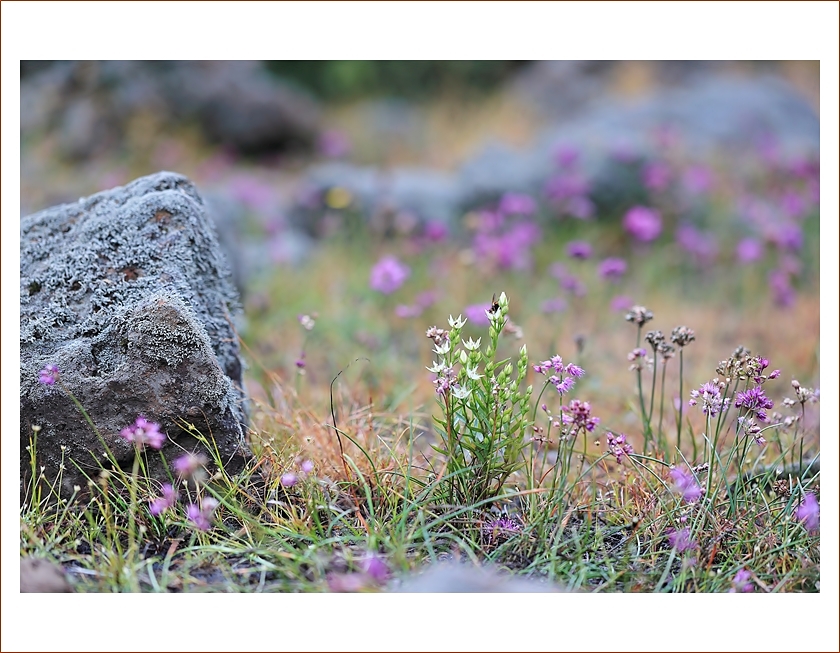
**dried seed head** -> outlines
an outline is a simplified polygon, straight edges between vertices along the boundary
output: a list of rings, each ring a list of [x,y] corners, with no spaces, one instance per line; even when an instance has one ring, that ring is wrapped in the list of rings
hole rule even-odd
[[[665,341],[665,337],[662,331],[657,330],[655,331],[648,331],[645,337],[645,341],[652,345],[656,349],[658,349],[659,345]]]
[[[672,329],[671,341],[676,345],[682,348],[691,342],[695,340],[695,334],[693,330],[685,326],[679,326]]]
[[[652,312],[643,306],[637,305],[632,307],[626,315],[625,320],[636,324],[640,327],[652,320],[654,316]]]

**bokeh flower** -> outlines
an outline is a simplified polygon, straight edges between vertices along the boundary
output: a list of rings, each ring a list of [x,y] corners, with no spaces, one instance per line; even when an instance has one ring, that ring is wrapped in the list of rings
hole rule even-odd
[[[621,258],[612,257],[603,260],[599,266],[599,273],[602,278],[610,280],[616,280],[622,277],[627,272],[627,263]]]
[[[692,503],[698,500],[703,494],[703,490],[700,486],[691,472],[682,466],[680,467],[675,467],[670,470],[670,476],[675,489],[683,498],[688,503]]]
[[[149,421],[141,415],[137,417],[135,423],[121,430],[120,434],[127,442],[132,442],[141,449],[147,446],[160,450],[166,440],[166,434],[160,431],[160,425],[154,422]]]
[[[752,238],[743,238],[738,244],[736,248],[736,256],[739,261],[744,264],[747,264],[755,262],[761,259],[763,255],[763,246],[759,240]]]
[[[375,290],[387,294],[391,294],[400,288],[410,275],[410,268],[392,256],[385,256],[376,263],[371,270],[370,277],[370,287]]]
[[[214,513],[220,503],[214,497],[205,497],[201,499],[200,504],[195,504],[191,503],[187,506],[186,511],[187,519],[193,523],[199,530],[205,531],[209,530],[212,524]]]
[[[174,506],[176,502],[177,496],[172,484],[166,483],[162,485],[161,492],[161,496],[156,498],[150,502],[150,512],[153,516],[157,516],[161,514],[166,510]]]
[[[498,208],[500,213],[507,215],[517,215],[530,216],[535,213],[537,206],[533,198],[529,195],[509,192],[504,194],[500,199]]]
[[[812,493],[806,493],[802,502],[795,512],[795,518],[802,523],[809,532],[814,532],[819,530],[820,522],[820,507],[815,495]]]
[[[669,545],[679,553],[696,548],[697,544],[691,537],[690,530],[688,527],[684,527],[684,528],[670,532],[669,537]]]
[[[754,585],[750,581],[752,575],[747,569],[740,569],[734,576],[732,580],[734,586],[728,591],[731,593],[749,593],[754,591]]]
[[[651,242],[657,238],[661,233],[662,229],[662,219],[660,214],[657,210],[641,206],[635,206],[628,210],[623,219],[623,225],[628,234],[640,242]]]
[[[585,241],[570,241],[567,245],[566,250],[568,257],[584,260],[590,258],[592,254],[592,248],[591,244]]]

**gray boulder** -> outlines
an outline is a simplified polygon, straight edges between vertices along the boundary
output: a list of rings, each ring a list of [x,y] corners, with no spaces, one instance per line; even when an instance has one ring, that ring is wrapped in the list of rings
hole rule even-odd
[[[131,123],[140,116],[153,118],[167,129],[184,122],[197,122],[207,140],[246,154],[259,154],[311,147],[317,138],[320,118],[318,104],[304,91],[271,75],[260,62],[248,61],[57,61],[34,67],[22,62],[22,71],[29,71],[21,80],[21,135],[23,139],[48,134],[54,136],[59,154],[70,159],[87,159],[121,147]]]
[[[163,171],[127,185],[21,218],[20,309],[21,497],[27,486],[30,467],[29,445],[33,426],[39,427],[36,449],[37,462],[50,482],[63,466],[61,490],[65,496],[97,475],[103,462],[104,447],[68,394],[75,396],[90,416],[120,466],[131,468],[135,449],[119,433],[140,415],[160,424],[169,437],[162,450],[168,464],[183,451],[202,448],[184,426],[190,424],[207,437],[212,436],[229,473],[242,469],[246,454],[243,431],[246,415],[239,344],[232,324],[242,312],[229,267],[200,197],[187,177]],[[146,457],[150,476],[168,479],[166,466],[155,453]],[[49,364],[59,367],[60,381],[50,386],[39,383],[39,371]]]

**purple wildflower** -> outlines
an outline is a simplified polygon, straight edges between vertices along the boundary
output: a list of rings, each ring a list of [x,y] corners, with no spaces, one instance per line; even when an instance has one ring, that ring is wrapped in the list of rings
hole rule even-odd
[[[567,244],[566,252],[569,257],[584,260],[590,258],[592,254],[592,248],[591,244],[585,241],[572,241]]]
[[[576,378],[582,377],[586,373],[583,369],[576,365],[571,363],[566,366],[565,371],[568,374]]]
[[[280,480],[282,486],[286,488],[293,487],[298,481],[297,475],[291,472],[283,474]]]
[[[611,310],[618,312],[624,312],[628,310],[633,306],[635,302],[630,297],[623,295],[616,295],[611,301],[610,306]]]
[[[304,460],[300,465],[301,472],[304,474],[310,474],[314,469],[314,463],[309,460]]]
[[[379,584],[383,584],[387,581],[390,574],[390,569],[383,559],[379,556],[371,552],[366,555],[361,561],[359,566],[362,572],[368,576],[374,581]]]
[[[650,242],[656,239],[660,234],[662,230],[662,221],[660,213],[654,209],[641,206],[635,206],[628,210],[623,219],[623,225],[625,229],[632,237],[641,242]]]
[[[544,301],[541,305],[541,311],[547,314],[561,312],[567,308],[567,303],[565,299],[561,297],[552,299]]]
[[[563,411],[562,420],[564,424],[571,424],[575,430],[585,429],[592,432],[600,421],[600,418],[591,415],[591,407],[589,403],[574,399],[566,406],[562,406],[561,409]]]
[[[180,457],[175,460],[172,465],[173,469],[179,476],[184,477],[192,476],[201,469],[208,461],[207,457],[202,454],[198,454],[191,452]]]
[[[59,369],[56,365],[49,364],[39,371],[39,382],[42,384],[52,386],[58,379],[60,374]]]
[[[698,399],[703,401],[703,414],[710,417],[714,417],[727,408],[730,401],[729,398],[723,398],[721,392],[721,385],[713,381],[709,381],[696,390],[692,390],[690,394],[691,398],[688,403],[693,406],[698,404]]]
[[[607,444],[610,451],[615,457],[619,465],[626,454],[628,456],[634,453],[633,447],[626,441],[626,437],[623,433],[617,435],[611,432],[607,432]]]
[[[410,274],[410,268],[402,263],[396,258],[392,256],[385,256],[371,268],[370,281],[370,285],[372,289],[386,294],[390,294],[394,292],[402,286]]]
[[[674,530],[669,533],[669,545],[679,553],[696,548],[697,544],[694,540],[691,539],[690,529],[687,526],[679,530]]]
[[[205,497],[201,499],[200,505],[191,503],[187,506],[186,511],[187,519],[192,522],[200,530],[205,531],[209,530],[212,524],[213,514],[219,504],[215,498],[211,497]]]
[[[795,512],[795,518],[802,523],[809,532],[814,532],[819,530],[820,522],[820,507],[815,495],[812,493],[806,493],[802,502]]]
[[[682,180],[683,185],[689,193],[696,195],[701,195],[707,193],[712,187],[714,183],[714,179],[712,171],[708,167],[701,165],[693,165],[687,169],[683,175]]]
[[[767,418],[766,410],[773,408],[774,404],[772,400],[766,397],[762,386],[758,386],[743,392],[739,392],[736,396],[735,407],[743,410],[748,414],[752,414],[760,420],[766,422]]]
[[[671,481],[673,481],[675,490],[680,494],[687,503],[692,503],[698,500],[703,494],[703,490],[698,483],[691,472],[683,467],[675,467],[670,470]]]
[[[599,273],[601,277],[605,279],[616,280],[623,276],[627,269],[627,264],[622,258],[607,258],[602,261],[599,267]]]
[[[482,530],[486,538],[491,541],[495,540],[500,536],[505,537],[517,532],[521,531],[521,524],[517,521],[507,516],[503,516],[485,523],[482,526]]]
[[[569,169],[575,167],[576,164],[580,155],[580,150],[573,145],[559,145],[555,153],[555,160],[559,167],[563,169]]]
[[[744,264],[747,264],[755,262],[761,259],[763,255],[763,247],[760,241],[753,238],[743,238],[738,244],[736,250],[736,255],[739,261]]]
[[[667,188],[671,180],[672,175],[671,170],[667,163],[659,161],[648,163],[644,168],[643,173],[643,182],[646,188],[656,191],[661,191]]]
[[[514,193],[505,193],[501,198],[498,206],[499,212],[505,215],[516,215],[531,216],[536,210],[536,203],[532,197],[526,194]]]
[[[561,287],[576,296],[581,297],[586,295],[586,286],[578,278],[572,275],[568,275],[560,281]]]
[[[486,314],[487,310],[490,307],[486,304],[474,304],[464,308],[463,314],[468,320],[478,325],[485,325],[489,324],[489,320]]]
[[[437,221],[433,220],[425,224],[425,237],[432,242],[442,242],[448,237],[448,228],[445,222]]]
[[[749,593],[754,591],[754,585],[750,581],[752,574],[746,569],[740,569],[734,576],[732,580],[734,586],[728,591],[731,593]]]
[[[395,315],[400,318],[406,319],[409,318],[418,317],[422,312],[419,306],[411,305],[400,304],[395,307]]]
[[[785,307],[791,306],[794,302],[796,297],[795,291],[791,283],[789,274],[785,270],[775,269],[769,273],[769,284],[774,297],[774,301],[778,306]]]
[[[177,495],[172,485],[168,483],[162,485],[161,496],[150,502],[150,512],[153,516],[157,516],[161,514],[166,510],[174,506],[176,502]]]
[[[147,445],[157,450],[161,449],[166,440],[166,434],[160,431],[160,425],[154,422],[151,422],[142,416],[138,416],[134,424],[121,430],[120,434],[127,442],[134,442],[141,449]]]

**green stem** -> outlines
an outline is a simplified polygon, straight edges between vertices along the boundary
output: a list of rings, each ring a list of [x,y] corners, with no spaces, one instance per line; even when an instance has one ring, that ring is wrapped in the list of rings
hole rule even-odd
[[[680,361],[679,384],[679,398],[680,402],[677,417],[677,449],[681,450],[681,433],[682,425],[683,403],[683,374],[684,370],[683,349],[681,346],[680,351]]]

